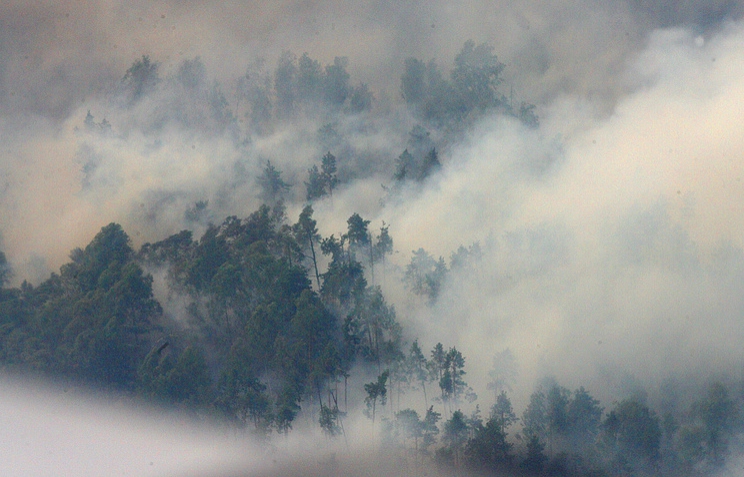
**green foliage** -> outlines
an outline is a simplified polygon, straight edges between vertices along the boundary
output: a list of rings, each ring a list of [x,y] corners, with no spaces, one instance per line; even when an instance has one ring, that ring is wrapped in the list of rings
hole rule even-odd
[[[403,279],[405,286],[414,294],[428,298],[429,303],[433,304],[438,297],[447,273],[447,269],[442,257],[437,261],[427,252],[421,248],[414,252],[410,262],[406,267]]]
[[[349,100],[349,110],[353,113],[360,113],[372,110],[372,105],[374,98],[373,94],[366,83],[361,83],[356,87],[352,88]]]
[[[335,437],[341,434],[342,430],[339,424],[339,411],[337,407],[332,408],[321,403],[321,406],[319,418],[319,424],[324,433],[327,436],[331,438]]]
[[[326,186],[323,178],[316,164],[314,165],[308,170],[308,180],[305,184],[306,188],[306,197],[307,201],[311,202],[326,195]]]
[[[468,40],[454,59],[455,67],[451,74],[454,89],[457,93],[462,117],[474,110],[483,110],[500,105],[500,99],[496,89],[502,81],[501,75],[504,67],[493,53],[493,48],[486,44],[475,45],[472,40]]]
[[[346,70],[348,66],[348,59],[345,57],[335,57],[333,64],[325,66],[325,74],[322,89],[322,95],[327,105],[335,107],[341,107],[348,97],[351,89],[349,84],[350,76]]]
[[[274,205],[282,201],[290,186],[281,179],[281,172],[274,167],[271,163],[272,162],[268,160],[261,176],[257,180],[260,190],[260,199],[266,204]]]
[[[705,450],[704,455],[709,465],[714,468],[722,466],[727,455],[729,444],[734,430],[738,423],[739,413],[734,401],[729,396],[729,392],[726,386],[719,382],[714,382],[708,386],[704,397],[692,404],[691,414],[699,424],[701,431],[701,444]],[[688,436],[688,441],[693,440]]]
[[[297,75],[296,56],[289,51],[283,51],[280,57],[276,69],[274,86],[277,99],[277,111],[280,117],[285,118],[290,117],[294,111],[296,99],[296,87]]]
[[[522,101],[516,109],[498,89],[503,81],[504,66],[493,53],[493,47],[485,43],[477,45],[471,40],[467,40],[454,59],[454,67],[450,73],[450,80],[445,79],[434,59],[427,63],[415,58],[407,58],[404,63],[404,71],[401,77],[401,93],[407,105],[426,123],[432,126],[445,129],[449,128],[458,129],[487,113],[495,111],[515,117],[530,127],[537,127],[539,123],[534,106]]]
[[[376,410],[377,402],[379,401],[381,405],[385,405],[387,398],[387,382],[389,375],[389,371],[385,370],[382,374],[378,376],[377,380],[364,385],[364,389],[367,395],[365,398],[365,402],[366,406],[365,415],[374,422],[376,415]]]
[[[503,390],[497,397],[495,404],[491,408],[490,419],[500,426],[501,431],[505,432],[507,428],[518,421],[518,419],[513,411],[511,401]]]
[[[12,270],[10,266],[4,253],[0,250],[0,288],[4,287],[8,282],[12,276]]]
[[[444,447],[438,451],[438,455],[440,462],[456,466],[461,466],[465,446],[468,440],[468,435],[469,431],[465,415],[460,410],[456,410],[450,419],[444,423],[444,427],[442,436],[442,440]]]
[[[468,440],[465,452],[468,462],[472,466],[479,469],[494,470],[500,467],[505,467],[510,464],[513,458],[511,454],[512,444],[507,441],[507,435],[504,430],[503,421],[499,420],[496,416],[492,416],[485,425],[481,424],[477,425],[474,430],[474,436]]]
[[[143,55],[141,59],[137,59],[126,72],[122,80],[127,96],[127,100],[130,105],[138,101],[146,95],[155,90],[160,81],[158,73],[159,66],[158,63],[152,63],[148,55]]]
[[[308,171],[308,180],[305,184],[307,191],[306,197],[309,202],[320,198],[328,194],[332,196],[333,191],[338,183],[336,158],[329,152],[322,157],[320,170],[315,164]]]
[[[508,348],[494,355],[492,368],[488,373],[489,381],[486,388],[494,391],[495,398],[498,400],[499,394],[506,390],[511,390],[511,384],[516,381],[517,371],[517,367],[515,358],[511,350]],[[453,257],[451,260],[451,267],[456,268],[464,266],[463,262],[467,259],[462,258],[461,254],[467,252],[459,252],[459,250],[466,250],[461,246],[458,250],[458,258]]]
[[[520,466],[529,473],[535,475],[539,475],[542,471],[548,459],[544,452],[545,446],[541,441],[539,436],[533,433],[529,435],[526,448],[526,455]]]
[[[613,453],[616,460],[634,468],[650,468],[656,464],[660,456],[661,429],[659,420],[653,411],[639,401],[633,400],[625,400],[616,404],[607,416],[602,425],[603,440],[605,445]]]

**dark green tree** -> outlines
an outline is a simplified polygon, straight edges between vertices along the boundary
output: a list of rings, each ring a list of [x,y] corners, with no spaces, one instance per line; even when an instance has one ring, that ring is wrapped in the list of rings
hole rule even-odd
[[[586,449],[595,443],[600,430],[603,408],[599,406],[599,401],[595,399],[581,386],[574,394],[567,407],[567,432],[572,445],[576,449]]]
[[[8,262],[5,254],[0,250],[0,288],[4,287],[8,282],[12,276],[12,270]]]
[[[298,59],[297,85],[298,97],[302,102],[307,103],[319,102],[321,99],[321,90],[323,82],[323,72],[319,62],[310,58],[306,52]]]
[[[462,117],[474,110],[483,110],[499,105],[501,99],[496,90],[502,80],[501,76],[504,66],[493,53],[493,48],[486,44],[477,45],[471,40],[467,40],[462,49],[455,57],[455,66],[451,75],[454,88],[458,95]]]
[[[266,204],[273,205],[282,201],[283,201],[285,194],[290,188],[289,184],[283,181],[281,177],[281,172],[274,167],[268,160],[261,176],[260,175],[257,181],[260,189],[260,199]]]
[[[702,425],[707,459],[712,467],[719,467],[723,465],[728,452],[728,447],[739,418],[738,409],[734,401],[729,395],[727,387],[719,382],[713,382],[708,388],[704,397],[692,405],[692,414]]]
[[[276,94],[276,103],[277,113],[280,118],[290,118],[294,112],[295,108],[297,89],[297,58],[289,51],[283,51],[278,61],[274,77],[274,87]]]
[[[364,385],[364,389],[367,395],[365,398],[365,402],[366,406],[365,415],[374,422],[376,417],[376,409],[378,401],[379,401],[381,405],[385,405],[387,400],[387,383],[389,372],[387,370],[378,376],[377,380]]]
[[[518,421],[518,419],[513,411],[511,401],[503,390],[497,397],[495,404],[491,407],[490,420],[493,420],[499,427],[504,434],[510,426]]]
[[[653,469],[658,462],[661,437],[661,429],[659,420],[653,411],[644,404],[636,400],[623,400],[615,405],[605,419],[602,425],[602,431],[604,444],[611,454],[615,462],[622,463],[636,469]]]
[[[407,58],[404,63],[404,72],[401,78],[401,94],[406,103],[411,106],[419,106],[425,99],[427,95],[426,80],[427,67],[423,61],[413,58]]]
[[[487,470],[492,472],[500,468],[504,468],[510,465],[513,458],[511,451],[512,444],[506,440],[507,435],[503,427],[503,423],[495,417],[491,417],[485,425],[481,424],[477,425],[474,430],[474,435],[467,443],[465,454],[469,464],[473,467],[480,470]]]
[[[323,177],[317,165],[313,165],[308,171],[308,181],[304,183],[306,187],[306,198],[309,203],[326,195],[326,185]]]
[[[339,181],[337,177],[337,165],[335,156],[328,151],[321,159],[321,176],[325,188],[330,196],[333,197],[333,191],[336,187]]]
[[[319,246],[321,237],[317,229],[317,222],[312,218],[313,212],[313,208],[309,205],[302,210],[297,223],[294,227],[298,243],[302,244],[310,249],[310,254],[317,283],[318,291],[321,288],[316,251],[316,245]]]
[[[436,260],[427,252],[421,248],[412,252],[413,255],[409,263],[406,267],[403,279],[406,288],[417,295],[427,297],[430,304],[434,303],[438,297],[447,273],[447,269],[443,259]]]
[[[465,446],[468,440],[468,435],[469,431],[466,418],[460,409],[453,412],[451,419],[445,422],[442,437],[442,441],[445,447],[438,451],[438,456],[443,463],[448,463],[456,467],[460,467],[462,463]]]
[[[361,82],[358,86],[351,89],[349,101],[349,111],[353,113],[361,113],[371,110],[374,97],[367,84]]]
[[[327,105],[333,107],[339,107],[343,105],[350,93],[350,87],[349,82],[350,76],[346,69],[348,65],[348,59],[345,57],[334,57],[334,64],[325,66],[325,74],[323,78],[322,91],[323,97]]]
[[[428,406],[428,400],[426,392],[426,384],[429,380],[429,371],[427,361],[418,343],[418,340],[414,340],[410,347],[407,359],[407,364],[408,370],[411,376],[411,382],[420,384],[424,396],[426,408]]]
[[[127,102],[131,105],[140,100],[141,98],[155,90],[160,81],[158,73],[159,63],[153,63],[147,55],[143,55],[141,59],[137,59],[126,72],[122,80],[123,85],[127,96]]]

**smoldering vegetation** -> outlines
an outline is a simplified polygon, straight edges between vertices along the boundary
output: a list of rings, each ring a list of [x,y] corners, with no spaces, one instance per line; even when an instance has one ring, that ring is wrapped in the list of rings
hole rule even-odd
[[[218,422],[226,434],[256,452],[253,474],[404,475],[736,475],[741,459],[744,354],[741,350],[744,270],[740,135],[742,11],[741,2],[589,2],[402,5],[292,5],[125,5],[92,3],[84,23],[77,5],[54,2],[33,9],[21,3],[1,6],[0,129],[3,139],[0,190],[0,359],[5,370],[59,378],[186,414],[203,424]]]

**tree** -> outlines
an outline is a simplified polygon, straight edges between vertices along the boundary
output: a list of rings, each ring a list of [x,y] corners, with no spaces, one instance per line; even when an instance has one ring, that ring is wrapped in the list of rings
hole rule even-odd
[[[368,418],[372,419],[373,423],[375,422],[376,412],[376,406],[379,399],[380,405],[385,405],[387,397],[387,381],[389,374],[388,370],[379,375],[377,380],[364,385],[364,389],[367,394],[365,398],[366,409],[365,414]]]
[[[423,436],[423,426],[418,414],[414,409],[405,409],[395,413],[395,422],[401,433],[405,439],[414,439],[414,450],[416,456],[419,452],[419,441]]]
[[[459,97],[463,116],[473,110],[482,110],[499,105],[499,98],[495,89],[502,82],[501,73],[505,67],[492,52],[493,48],[485,43],[476,46],[472,40],[467,40],[462,49],[455,57],[455,67],[451,74],[453,85]]]
[[[494,355],[492,367],[488,373],[489,381],[486,388],[494,391],[494,398],[497,400],[500,393],[506,390],[511,390],[511,384],[516,380],[517,372],[516,360],[511,350],[508,348]],[[461,267],[461,259],[455,259],[454,254],[450,264],[452,268]],[[461,249],[465,250],[463,246]]]
[[[442,440],[446,447],[444,453],[439,453],[440,459],[457,467],[461,466],[464,448],[468,438],[468,428],[465,416],[460,409],[453,412],[451,419],[445,422],[443,431]]]
[[[415,58],[407,58],[404,62],[404,72],[401,78],[401,94],[406,103],[412,106],[418,106],[423,102],[427,95],[426,82],[426,66],[424,62]]]
[[[159,63],[152,63],[148,55],[143,55],[141,59],[137,59],[126,72],[122,80],[122,83],[128,96],[128,103],[131,105],[138,101],[143,97],[153,91],[160,81],[158,74]]]
[[[249,119],[252,130],[260,134],[268,133],[271,121],[273,105],[271,100],[272,92],[272,81],[271,74],[265,71],[265,60],[259,59],[249,66],[245,74],[238,81],[238,98],[247,100],[251,110],[245,114]]]
[[[407,359],[407,366],[412,379],[412,381],[420,383],[424,396],[426,406],[428,407],[428,401],[426,393],[426,383],[429,379],[428,364],[426,359],[418,343],[418,340],[414,340],[410,348]]]
[[[654,466],[660,457],[659,453],[661,437],[661,429],[659,421],[654,412],[639,401],[630,399],[617,403],[607,416],[602,425],[605,445],[609,448],[616,460],[628,463],[633,467],[650,468]]]
[[[456,402],[461,390],[466,384],[462,378],[465,374],[464,367],[464,359],[461,353],[454,348],[450,348],[445,355],[442,377],[438,383],[442,392],[442,399],[444,403]]]
[[[339,414],[340,412],[337,406],[332,407],[321,404],[319,419],[319,424],[325,435],[330,438],[334,438],[342,433],[341,427],[339,424]]]
[[[8,282],[12,276],[12,270],[8,262],[5,254],[0,250],[0,288],[4,287]]]
[[[415,159],[406,148],[396,161],[396,169],[393,177],[397,182],[402,182],[412,177],[415,177],[416,171]]]
[[[545,447],[537,434],[530,434],[527,443],[527,449],[525,458],[520,466],[532,475],[540,475],[548,459],[544,452]]]
[[[372,110],[372,104],[374,97],[367,84],[365,83],[361,83],[356,87],[352,88],[350,96],[349,107],[350,112],[355,113],[360,113]]]
[[[333,107],[339,107],[343,105],[349,95],[350,89],[349,82],[350,76],[346,70],[349,60],[345,57],[334,57],[334,64],[325,66],[325,74],[323,80],[323,97],[327,105]]]
[[[336,159],[329,151],[321,158],[321,176],[323,183],[329,194],[332,198],[333,191],[338,183]]]
[[[326,195],[326,185],[323,177],[317,165],[313,165],[308,171],[308,180],[305,184],[306,188],[306,198],[309,203]]]
[[[437,424],[441,417],[440,413],[433,411],[433,406],[430,405],[422,422],[422,435],[423,433],[421,451],[424,454],[428,453],[428,448],[436,442],[436,435],[438,435],[439,431]]]
[[[356,260],[355,253],[356,252],[363,248],[368,248],[371,252],[371,241],[368,229],[370,222],[369,220],[364,220],[358,213],[354,213],[347,221],[348,228],[345,237],[348,241],[349,245],[350,260]]]
[[[437,261],[427,252],[421,248],[412,252],[413,256],[406,268],[403,279],[405,286],[416,295],[427,297],[430,304],[435,302],[440,292],[447,270],[446,266],[442,257]]]
[[[713,382],[708,388],[705,396],[692,405],[692,415],[702,423],[703,435],[707,458],[713,467],[722,466],[728,450],[728,446],[735,425],[739,419],[738,411],[734,402],[729,396],[728,390],[725,385],[719,382]]]
[[[546,397],[541,387],[531,394],[528,405],[522,415],[523,433],[528,438],[533,435],[540,437],[544,440],[547,435],[548,427],[547,406]]]
[[[467,442],[466,453],[469,463],[476,468],[486,470],[492,471],[501,466],[505,466],[511,463],[512,457],[510,453],[512,445],[506,439],[506,433],[503,428],[503,424],[495,417],[491,417],[484,426],[481,424],[475,427],[474,436]]]
[[[511,402],[503,390],[497,397],[495,404],[492,406],[490,415],[492,420],[499,425],[502,432],[505,432],[508,427],[518,421],[518,419],[513,411]]]
[[[376,260],[381,260],[384,266],[386,256],[392,254],[393,250],[393,240],[389,233],[389,226],[383,221],[380,228],[380,232],[374,245],[374,255]]]
[[[318,270],[317,259],[315,248],[315,244],[319,242],[321,238],[316,226],[317,222],[312,218],[313,210],[311,206],[307,205],[300,214],[297,224],[293,227],[298,238],[298,242],[306,244],[310,249],[318,290],[320,290],[320,275]]]
[[[435,148],[432,148],[424,157],[418,172],[417,177],[417,181],[422,181],[434,173],[441,169],[441,164],[439,160],[437,152]]]
[[[568,407],[570,399],[570,391],[563,387],[554,383],[550,385],[546,394],[546,404],[548,429],[551,440],[555,439],[555,437],[565,435],[568,430]]]
[[[266,204],[272,205],[282,201],[285,194],[289,189],[291,187],[281,179],[281,172],[274,167],[268,160],[262,174],[258,179],[258,184],[261,190],[260,195],[261,200]]]
[[[323,72],[319,62],[310,58],[307,53],[303,53],[298,62],[297,83],[298,96],[300,100],[306,103],[317,102],[321,99],[320,97],[323,78]]]
[[[176,81],[187,90],[193,92],[198,92],[204,89],[206,85],[207,77],[206,67],[200,57],[198,56],[193,59],[184,59],[179,65],[176,74]]]
[[[599,433],[603,411],[603,408],[599,406],[599,401],[595,399],[581,386],[574,394],[567,407],[567,432],[572,443],[575,449],[584,449],[594,444]]]
[[[274,85],[277,100],[276,104],[279,117],[284,118],[289,118],[294,113],[296,98],[296,90],[297,74],[296,57],[289,51],[283,51],[276,66]]]

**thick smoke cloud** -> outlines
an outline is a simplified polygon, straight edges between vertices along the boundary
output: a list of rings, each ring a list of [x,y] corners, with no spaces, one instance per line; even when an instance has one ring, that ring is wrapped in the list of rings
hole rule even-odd
[[[163,238],[188,226],[197,230],[229,214],[246,215],[259,205],[255,179],[268,159],[276,164],[292,187],[288,213],[294,221],[301,207],[306,170],[326,151],[317,131],[322,124],[295,124],[245,142],[211,122],[176,123],[172,118],[197,117],[209,109],[184,112],[168,90],[129,109],[120,103],[121,78],[134,61],[146,54],[159,63],[164,81],[174,77],[182,60],[200,57],[208,74],[198,94],[220,89],[243,128],[244,110],[237,93],[237,80],[262,57],[269,71],[282,51],[306,52],[326,65],[336,56],[347,56],[353,80],[368,83],[375,95],[376,130],[360,134],[352,120],[335,126],[362,159],[340,166],[347,179],[331,199],[317,203],[316,214],[324,236],[344,230],[346,218],[356,211],[377,225],[388,222],[397,250],[388,276],[378,278],[410,334],[429,347],[439,341],[466,351],[469,381],[488,406],[484,378],[496,351],[510,348],[518,361],[522,389],[515,389],[517,409],[538,379],[550,374],[569,387],[584,385],[606,403],[633,391],[636,382],[653,392],[664,379],[736,375],[744,357],[741,350],[744,270],[741,105],[744,100],[743,2],[721,0],[705,2],[573,2],[302,2],[85,2],[5,2],[0,11],[0,244],[15,270],[14,281],[40,281],[66,261],[70,249],[87,244],[103,224],[119,221],[137,245]],[[436,58],[444,68],[468,38],[492,44],[506,67],[503,91],[537,104],[542,126],[534,131],[505,118],[485,118],[442,154],[443,169],[422,186],[389,194],[379,186],[390,181],[392,162],[401,152],[415,121],[400,108],[400,75],[405,57]],[[446,259],[459,247],[479,243],[483,259],[463,271],[453,270],[433,307],[405,292],[397,274],[419,247]],[[83,125],[87,112],[111,124],[111,133],[89,134]],[[184,213],[200,200],[209,200],[207,215],[188,223]],[[352,172],[365,164],[371,168],[357,178]]]

